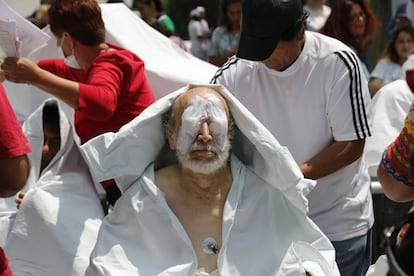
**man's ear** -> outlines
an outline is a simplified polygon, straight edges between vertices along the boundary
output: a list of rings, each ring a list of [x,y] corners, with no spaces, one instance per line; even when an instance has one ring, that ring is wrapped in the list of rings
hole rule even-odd
[[[172,130],[172,126],[169,124],[168,123],[165,127],[165,133],[169,146],[171,150],[175,150],[176,142],[176,138],[174,136],[174,131]]]
[[[298,41],[302,42],[301,43],[305,41],[305,28],[303,25],[302,28],[298,35]]]

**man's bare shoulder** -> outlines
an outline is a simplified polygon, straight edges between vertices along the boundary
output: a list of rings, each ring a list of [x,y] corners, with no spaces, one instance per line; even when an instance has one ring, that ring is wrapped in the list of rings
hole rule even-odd
[[[171,188],[173,184],[177,183],[179,174],[178,173],[178,166],[176,165],[171,165],[166,167],[165,167],[156,171],[155,174],[155,185],[161,190],[165,192],[168,188]]]

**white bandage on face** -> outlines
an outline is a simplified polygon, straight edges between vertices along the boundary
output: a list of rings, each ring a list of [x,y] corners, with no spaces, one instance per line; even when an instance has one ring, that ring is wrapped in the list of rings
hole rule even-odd
[[[200,130],[202,123],[207,122],[217,149],[221,151],[224,150],[226,138],[228,134],[228,119],[222,102],[214,94],[210,94],[206,97],[196,96],[190,100],[182,115],[182,119],[177,142],[177,149],[182,154],[187,154],[195,140]]]

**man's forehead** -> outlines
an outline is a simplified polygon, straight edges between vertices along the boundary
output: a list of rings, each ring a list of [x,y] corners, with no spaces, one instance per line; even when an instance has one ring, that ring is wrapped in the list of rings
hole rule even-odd
[[[182,110],[184,110],[192,100],[198,97],[204,98],[207,99],[211,97],[216,97],[221,103],[224,106],[225,110],[228,110],[227,104],[224,98],[221,94],[214,90],[210,88],[202,87],[198,87],[189,90],[182,94],[178,97],[174,106],[174,108],[178,108]]]

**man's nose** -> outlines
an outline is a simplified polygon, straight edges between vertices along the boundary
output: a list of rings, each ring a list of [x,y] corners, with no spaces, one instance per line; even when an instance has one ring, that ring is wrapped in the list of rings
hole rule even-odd
[[[201,125],[198,135],[198,139],[206,143],[212,140],[212,136],[210,131],[209,126],[207,122],[203,122]]]

